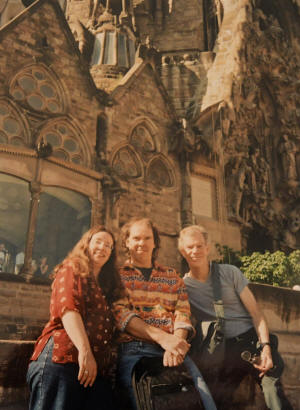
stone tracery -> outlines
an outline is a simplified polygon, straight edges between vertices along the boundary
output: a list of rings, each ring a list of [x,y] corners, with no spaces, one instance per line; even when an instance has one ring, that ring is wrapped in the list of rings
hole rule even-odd
[[[63,113],[65,109],[64,99],[59,82],[54,77],[43,65],[31,65],[24,68],[19,71],[10,82],[9,90],[10,94],[15,101],[34,111],[42,112],[54,114]]]
[[[25,117],[22,118],[19,111],[8,99],[2,98],[0,101],[0,143],[5,144],[9,144],[17,146],[27,146],[30,144],[28,132],[28,125],[26,124]]]
[[[64,119],[56,119],[58,120],[51,121],[42,127],[37,140],[36,144],[42,141],[51,145],[54,157],[67,161],[73,162],[75,164],[87,166],[90,162],[88,150],[83,144],[81,134],[77,127],[68,120]]]

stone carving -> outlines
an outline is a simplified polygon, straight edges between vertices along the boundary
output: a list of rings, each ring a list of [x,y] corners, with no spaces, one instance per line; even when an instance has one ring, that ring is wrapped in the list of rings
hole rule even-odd
[[[283,245],[291,249],[299,249],[300,244],[297,240],[297,235],[299,231],[300,233],[300,207],[299,207],[289,212],[288,217],[286,230],[285,228],[284,232],[284,236]]]
[[[226,165],[227,195],[227,201],[229,209],[229,218],[237,220],[239,222],[244,222],[240,214],[241,203],[246,187],[246,177],[248,169],[247,160],[247,156],[240,153],[234,158]]]
[[[142,175],[142,169],[137,155],[132,148],[126,146],[121,148],[115,155],[112,162],[112,167],[120,177],[137,178]]]
[[[297,171],[296,156],[298,149],[296,145],[291,138],[288,137],[288,135],[284,134],[281,142],[279,145],[279,152],[281,156],[281,161],[284,179],[285,178],[289,184],[294,184],[298,179]]]
[[[250,181],[249,185],[252,191],[253,195],[258,195],[262,197],[266,196],[269,192],[269,165],[262,154],[258,148],[256,148],[253,153],[250,157],[249,165]]]

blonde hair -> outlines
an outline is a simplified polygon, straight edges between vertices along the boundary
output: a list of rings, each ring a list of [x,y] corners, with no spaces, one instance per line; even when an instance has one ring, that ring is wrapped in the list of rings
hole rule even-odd
[[[206,229],[203,226],[199,225],[192,225],[182,229],[179,234],[178,243],[178,248],[180,252],[182,251],[183,247],[183,238],[188,235],[190,235],[194,233],[202,234],[204,238],[206,245],[208,242],[208,233]]]

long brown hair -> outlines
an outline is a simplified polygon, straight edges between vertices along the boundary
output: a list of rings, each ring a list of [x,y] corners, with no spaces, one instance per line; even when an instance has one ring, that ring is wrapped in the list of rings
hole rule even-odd
[[[97,278],[98,283],[102,290],[109,304],[121,297],[122,297],[125,291],[117,268],[117,261],[115,245],[116,243],[114,236],[111,232],[102,225],[95,225],[86,232],[85,232],[81,238],[63,261],[54,268],[54,276],[65,263],[71,263],[74,267],[75,272],[83,277],[91,276],[92,266],[92,262],[89,255],[89,243],[94,235],[100,232],[107,232],[112,237],[113,243],[113,247],[109,259],[103,266],[100,273]]]

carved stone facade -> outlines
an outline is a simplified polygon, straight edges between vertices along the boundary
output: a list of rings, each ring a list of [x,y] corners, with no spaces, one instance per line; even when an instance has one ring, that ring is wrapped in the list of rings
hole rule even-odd
[[[202,224],[210,231],[212,242],[250,251],[270,249],[290,251],[300,247],[300,63],[299,50],[300,28],[300,0],[37,0],[0,0],[0,251],[6,255],[5,265],[0,261],[0,279],[37,281],[36,272],[40,260],[50,269],[64,257],[83,232],[92,224],[104,223],[117,234],[127,219],[135,216],[151,218],[159,227],[163,239],[159,260],[180,269],[182,265],[177,249],[177,237],[181,228],[192,223]],[[2,388],[0,402],[6,394]],[[299,409],[299,396],[294,405]]]
[[[98,214],[95,220],[102,220],[118,230],[127,218],[137,214],[157,218],[155,205],[158,196],[165,205],[159,209],[166,219],[159,217],[162,230],[169,238],[175,238],[181,226],[195,222],[205,224],[212,232],[212,240],[237,248],[256,249],[294,249],[300,246],[299,199],[300,160],[299,143],[299,77],[300,63],[297,45],[299,38],[299,6],[297,2],[258,0],[253,1],[207,0],[185,2],[181,0],[115,0],[49,1],[41,0],[37,3],[17,1],[13,3],[1,2],[1,24],[5,25],[0,33],[4,50],[2,86],[0,105],[0,143],[6,153],[15,151],[37,156],[44,161],[53,161],[76,172],[83,169],[94,172],[101,184],[101,194],[88,195]],[[47,8],[52,14],[54,23],[51,28],[45,15]],[[5,55],[5,51],[15,49],[15,59]],[[14,8],[19,15],[10,23]],[[124,205],[130,198],[138,205]],[[253,236],[260,238],[253,247]],[[199,205],[202,197],[206,206]]]

